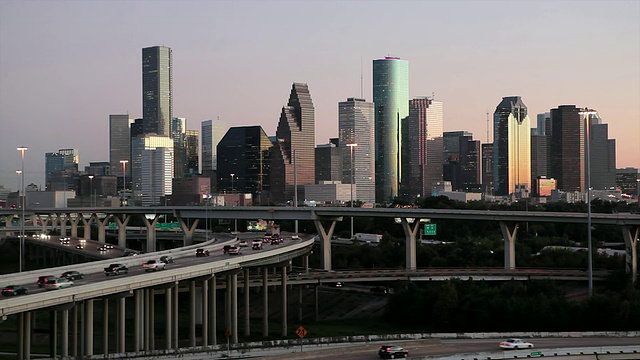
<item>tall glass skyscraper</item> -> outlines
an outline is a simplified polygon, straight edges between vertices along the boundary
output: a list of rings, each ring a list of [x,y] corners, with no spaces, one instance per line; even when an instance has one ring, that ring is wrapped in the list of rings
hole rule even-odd
[[[574,105],[561,105],[556,108],[551,110],[551,127],[549,161],[549,172],[548,176],[557,179],[557,188],[562,191],[571,192],[575,191],[580,192],[586,191],[586,181],[585,177],[586,171],[585,124],[584,117],[580,114],[584,109],[579,108]]]
[[[495,195],[502,196],[516,194],[518,190],[524,188],[531,190],[531,171],[530,120],[527,112],[527,108],[518,95],[510,97],[504,97],[494,112],[494,137],[493,160],[494,191]]]
[[[133,121],[132,117],[127,114],[109,115],[109,159],[111,170],[111,174],[119,177],[123,177],[123,170],[120,161],[125,160],[130,161],[131,147],[131,125]]]
[[[186,142],[186,118],[181,118],[177,117],[172,119],[171,124],[170,133],[174,143],[174,178],[181,178],[188,173],[187,167]]]
[[[373,101],[375,105],[375,163],[376,201],[381,202],[389,202],[398,195],[399,185],[402,176],[400,168],[401,160],[400,144],[402,143],[400,127],[401,120],[408,116],[409,112],[409,65],[407,61],[394,57],[387,57],[373,60]]]
[[[173,151],[173,140],[168,136],[161,136],[153,134],[145,134],[132,139],[132,186],[136,204],[146,206],[159,204],[161,197],[172,193],[173,161],[174,156]]]
[[[219,119],[214,120],[206,120],[201,122],[201,144],[202,148],[201,152],[202,160],[202,164],[201,169],[203,173],[217,170],[217,145],[225,134],[225,124]]]
[[[170,123],[173,117],[172,110],[172,49],[162,46],[155,46],[142,49],[142,79],[143,97],[142,101],[143,105],[144,133],[153,133],[166,136],[170,136]]]
[[[347,100],[338,104],[339,116],[339,147],[342,151],[342,183],[351,183],[352,177],[355,189],[354,200],[359,200],[365,202],[375,202],[375,176],[374,169],[375,165],[374,128],[374,104],[363,99],[349,98]],[[352,150],[347,144],[357,144]]]

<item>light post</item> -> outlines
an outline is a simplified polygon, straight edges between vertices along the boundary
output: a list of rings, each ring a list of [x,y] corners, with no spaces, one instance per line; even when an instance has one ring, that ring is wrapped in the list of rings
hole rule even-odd
[[[20,173],[21,177],[21,188],[18,194],[22,193],[22,197],[20,197],[22,210],[21,227],[19,243],[19,258],[20,256],[19,265],[19,272],[22,272],[23,264],[22,266],[23,254],[23,245],[25,234],[24,226],[25,216],[25,201],[26,196],[24,182],[24,165],[25,151],[29,149],[25,146],[21,146],[16,149],[21,152],[21,169]]]
[[[297,159],[296,155],[296,151],[294,148],[293,152],[293,156],[294,176],[294,207],[297,207],[298,201],[298,194],[297,175],[297,165],[296,161]],[[294,231],[297,235],[299,232],[299,224],[298,220],[295,220],[294,225]]]
[[[357,145],[357,143],[349,143],[351,144],[346,144],[350,149],[350,202],[350,206],[353,210],[353,194],[354,172],[354,167],[353,150]],[[355,238],[354,237],[354,218],[355,217],[351,216],[351,239]]]
[[[123,173],[123,192],[122,197],[121,206],[124,206],[124,202],[126,197],[126,165],[128,162],[128,160],[120,160],[121,165],[122,163]]]
[[[234,193],[234,181],[235,173],[232,173],[230,174],[231,178],[231,187],[232,185],[231,193]]]
[[[90,206],[93,207],[93,190],[92,181],[94,177],[94,175],[89,175],[88,177],[90,180]]]
[[[585,180],[587,191],[587,224],[588,230],[587,234],[588,256],[588,293],[591,297],[593,293],[593,273],[592,246],[591,242],[592,238],[591,209],[591,195],[590,172],[590,116],[598,114],[596,111],[585,109],[586,110],[579,113],[585,117],[585,151],[586,169]]]

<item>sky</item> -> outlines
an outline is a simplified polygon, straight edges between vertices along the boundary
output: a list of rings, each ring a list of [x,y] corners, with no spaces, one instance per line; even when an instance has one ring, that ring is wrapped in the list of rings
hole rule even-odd
[[[293,81],[308,83],[315,109],[316,144],[324,144],[338,133],[338,102],[361,95],[371,101],[372,60],[389,55],[410,61],[410,97],[433,96],[444,103],[444,131],[468,130],[483,143],[487,141],[487,111],[491,115],[504,96],[521,96],[535,128],[535,116],[565,103],[595,109],[609,126],[609,138],[616,139],[617,168],[640,167],[640,0],[578,1],[561,0],[517,1],[460,0],[370,1],[168,1],[0,0],[0,185],[15,191],[20,187],[21,155],[15,148],[25,145],[25,184],[34,183],[44,188],[44,154],[66,148],[79,149],[81,171],[92,161],[108,161],[108,115],[128,113],[137,119],[142,113],[141,51],[145,47],[163,45],[173,49],[173,115],[187,118],[187,128],[198,130],[202,120],[220,118],[229,126],[261,125],[269,135],[274,135],[282,106],[286,105]]]

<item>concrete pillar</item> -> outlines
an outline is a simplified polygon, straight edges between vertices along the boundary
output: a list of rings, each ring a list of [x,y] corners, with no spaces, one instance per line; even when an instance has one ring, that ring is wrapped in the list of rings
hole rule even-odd
[[[83,225],[83,238],[88,240],[91,239],[91,229],[90,222],[91,218],[88,220],[84,218],[84,214],[80,219],[82,221]]]
[[[151,316],[149,304],[150,302],[149,297],[150,299],[150,291],[153,290],[148,288],[144,290],[144,302],[143,306],[144,314],[144,350],[146,351],[150,350],[150,320]]]
[[[165,289],[165,303],[166,301],[165,316],[166,320],[165,329],[166,348],[167,350],[171,349],[172,341],[171,337],[173,328],[172,327],[172,289],[173,288],[169,287]]]
[[[20,360],[24,359],[24,349],[25,333],[24,328],[25,322],[25,318],[24,313],[20,312],[22,313],[18,313],[18,318],[17,322],[18,332],[17,356],[18,360]]]
[[[210,307],[209,311],[210,323],[211,328],[209,332],[209,344],[213,345],[213,346],[217,345],[217,299],[216,278],[215,273],[210,280],[209,292],[210,291],[209,301]]]
[[[69,317],[69,311],[69,309],[62,310],[62,317],[61,340],[62,338],[61,345],[61,354],[63,358],[68,357],[69,339],[69,331],[68,327]]]
[[[196,323],[195,319],[196,315],[196,300],[195,281],[191,280],[189,282],[189,294],[190,302],[189,307],[190,311],[189,322],[189,332],[190,346],[195,348],[196,344]]]
[[[406,218],[401,218],[401,224],[405,234],[406,256],[406,270],[415,270],[417,266],[416,253],[416,249],[417,245],[416,240],[416,236],[420,222],[418,218],[414,219],[414,223],[410,224]]]
[[[309,255],[304,255],[303,258],[304,268],[304,272],[307,273],[309,272]]]
[[[117,325],[118,343],[117,341],[118,348],[117,352],[122,353],[126,352],[125,333],[126,297],[122,297],[119,299],[117,311],[118,313]]]
[[[318,298],[319,300],[319,286],[317,285],[315,286],[314,287],[315,299],[314,303],[315,307],[315,321],[319,321]]]
[[[303,286],[301,285],[298,286],[299,291],[298,306],[298,321],[301,322],[302,322],[303,318]]]
[[[148,333],[149,339],[149,350],[155,350],[155,290],[150,288],[150,294],[148,304],[150,317],[149,315],[149,335]]]
[[[231,313],[232,309],[231,304],[231,275],[227,275],[225,281],[226,279],[225,298],[225,332],[229,331],[230,333],[231,329]]]
[[[640,226],[620,226],[625,244],[626,252],[626,271],[631,274],[631,280],[634,285],[637,280],[637,242],[640,235]]]
[[[89,356],[93,356],[93,311],[94,299],[86,299],[85,302],[85,313],[84,317],[85,325],[84,327],[85,333],[84,337],[85,341],[85,354],[83,355]]]
[[[320,237],[320,244],[321,260],[322,268],[326,271],[331,271],[331,244],[330,240],[333,235],[336,223],[335,219],[332,221],[328,232],[326,232],[320,220],[315,219],[314,222],[317,231]]]
[[[209,296],[208,285],[208,280],[203,280],[201,284],[202,288],[201,293],[201,299],[202,325],[202,346],[207,346],[209,338],[208,333],[209,318],[208,313],[209,304],[208,294]]]
[[[105,355],[109,354],[109,302],[107,297],[102,300],[103,324],[103,354]]]
[[[79,304],[75,304],[73,308],[73,315],[72,334],[73,332],[72,339],[72,352],[74,357],[78,357],[78,316]]]
[[[67,215],[66,213],[64,214],[57,214],[59,222],[60,222],[60,234],[62,237],[66,237],[67,233]]]
[[[134,351],[137,352],[141,350],[141,319],[142,315],[140,310],[141,308],[140,303],[141,305],[141,295],[142,289],[137,289],[139,290],[134,290]]]
[[[32,328],[31,324],[32,312],[24,312],[24,331],[23,335],[24,339],[24,347],[23,358],[27,360],[31,359],[31,342]]]
[[[262,276],[263,304],[263,337],[269,337],[268,320],[269,315],[268,296],[268,272],[266,268],[263,268]]]
[[[121,220],[119,216],[112,216],[115,218],[118,229],[118,246],[121,247],[125,248],[127,244],[126,243],[126,227],[131,217],[130,215],[123,215],[125,220]]]
[[[237,273],[234,273],[231,277],[231,291],[232,297],[231,301],[232,311],[231,325],[232,341],[233,345],[238,343],[238,298]]]
[[[173,327],[173,332],[172,336],[173,342],[173,348],[178,349],[179,347],[179,318],[178,314],[179,304],[179,283],[175,283],[177,284],[173,287],[172,296],[173,294],[173,311],[172,309],[173,315],[173,319],[172,323]]]
[[[98,226],[98,241],[102,243],[106,243],[106,225],[110,219],[111,215],[108,215],[103,219],[102,220],[98,218],[97,214],[93,214],[93,219],[97,222]]]
[[[248,337],[250,334],[250,299],[249,295],[250,291],[249,275],[249,268],[244,269],[244,277],[243,275],[244,283],[244,317],[245,315],[244,322],[244,335]]]
[[[193,244],[193,235],[196,228],[199,223],[199,219],[194,219],[192,224],[190,226],[186,224],[183,218],[179,217],[177,219],[184,234],[184,246],[188,246]]]
[[[156,251],[156,233],[155,226],[160,216],[156,214],[153,220],[149,221],[146,216],[142,216],[143,221],[147,229],[147,234],[146,245],[145,252],[152,252]]]
[[[287,294],[287,266],[281,266],[281,280],[282,302],[282,329],[281,336],[287,336],[287,307],[288,309],[287,302],[288,301]]]
[[[499,224],[503,235],[504,243],[504,257],[505,261],[504,268],[507,270],[512,270],[516,268],[515,257],[515,241],[517,234],[518,227],[518,223],[513,223],[512,230],[506,222],[501,221]]]
[[[77,238],[79,217],[83,216],[82,215],[80,212],[78,215],[77,213],[75,218],[70,215],[69,218],[69,220],[71,224],[71,237],[73,238]]]

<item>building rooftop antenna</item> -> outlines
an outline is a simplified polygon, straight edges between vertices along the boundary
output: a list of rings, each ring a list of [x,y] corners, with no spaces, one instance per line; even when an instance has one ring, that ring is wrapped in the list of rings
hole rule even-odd
[[[489,143],[489,133],[490,135],[489,129],[490,125],[489,118],[489,112],[487,109],[486,114],[486,143]]]
[[[360,88],[360,98],[363,99],[363,65],[362,55],[361,58],[361,65]]]

